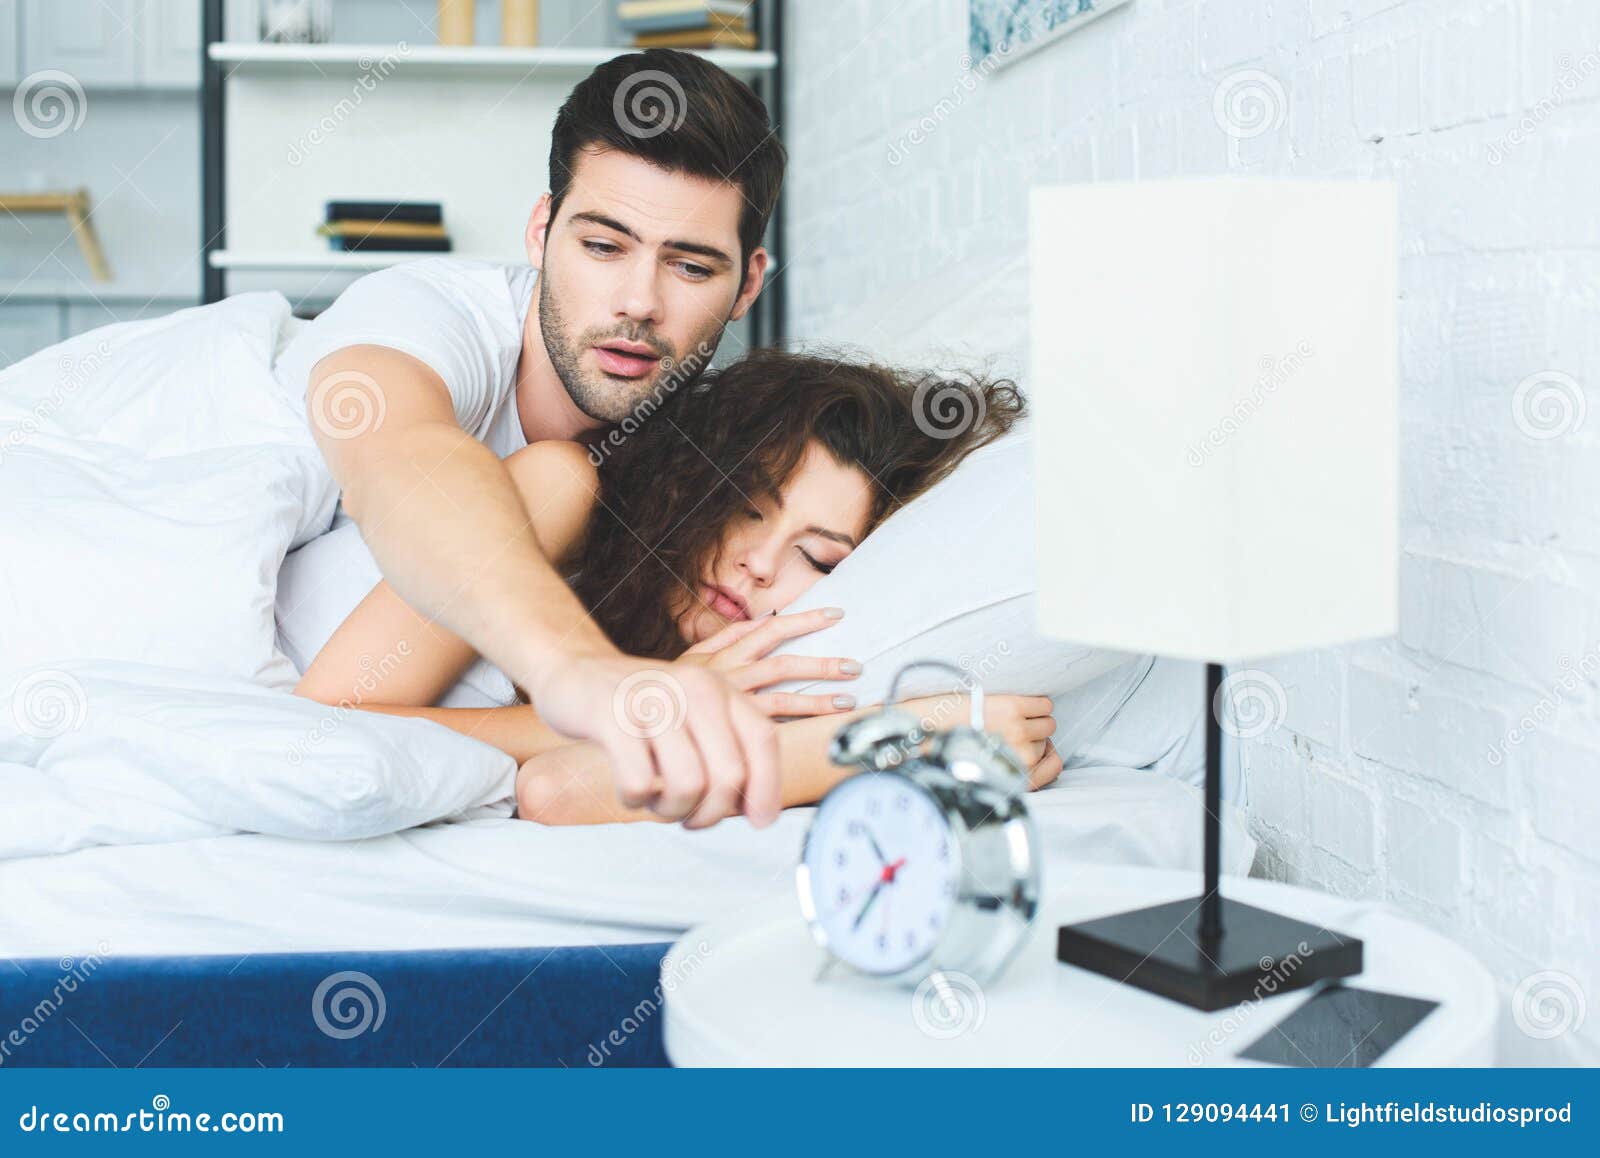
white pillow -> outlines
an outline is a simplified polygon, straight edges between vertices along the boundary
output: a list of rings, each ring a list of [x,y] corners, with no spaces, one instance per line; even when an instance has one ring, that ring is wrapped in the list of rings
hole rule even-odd
[[[510,815],[516,763],[501,751],[430,722],[337,708],[245,682],[129,663],[84,663],[25,675],[13,683],[0,682],[0,816],[0,857],[54,854],[96,844],[158,843],[243,832],[316,840],[359,839],[440,820]]]
[[[341,518],[331,531],[305,544],[286,558],[279,573],[276,603],[278,645],[302,675],[338,628],[383,577],[355,522]],[[501,670],[479,658],[437,705],[452,708],[479,708],[507,706],[518,697],[513,683]]]
[[[1119,672],[1107,686],[1127,686],[1148,658],[1047,639],[1036,632],[1034,612],[1035,564],[1030,431],[1024,428],[970,455],[951,476],[883,523],[838,567],[786,610],[793,612],[831,605],[846,609],[839,624],[786,644],[779,652],[853,658],[865,666],[862,675],[851,681],[823,681],[803,688],[812,692],[835,690],[856,695],[863,705],[883,700],[899,667],[915,659],[939,659],[968,671],[989,692],[1062,696]],[[900,694],[914,696],[952,689],[952,676],[923,670],[909,676]],[[1097,698],[1117,701],[1114,691]]]
[[[280,390],[269,366],[287,307],[280,295],[250,295],[148,322],[106,327],[49,349],[0,374],[0,535],[7,556],[0,570],[0,605],[18,613],[0,616],[0,667],[17,670],[81,659],[137,660],[280,685],[292,684],[293,672],[275,649],[272,607],[277,571],[291,544],[331,513],[335,489],[302,415]]]

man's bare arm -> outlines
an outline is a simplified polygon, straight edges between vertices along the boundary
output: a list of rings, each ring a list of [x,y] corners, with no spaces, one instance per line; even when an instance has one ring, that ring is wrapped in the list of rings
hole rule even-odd
[[[425,364],[399,351],[377,346],[355,346],[334,353],[314,366],[309,403],[313,432],[343,492],[344,509],[355,520],[387,579],[407,602],[444,622],[526,688],[539,680],[555,650],[611,656],[615,651],[541,552],[530,520],[507,469],[486,446],[459,428],[445,383]],[[366,431],[339,421],[350,414],[373,415]]]
[[[699,827],[742,811],[758,823],[769,822],[778,812],[777,747],[772,725],[729,684],[697,665],[652,663],[618,654],[544,556],[510,475],[489,449],[459,428],[445,383],[421,361],[384,346],[352,346],[325,357],[311,372],[307,407],[315,437],[343,493],[343,501],[391,585],[417,610],[451,628],[527,690],[544,720],[563,734],[600,742],[610,757],[622,799]],[[657,669],[682,710],[665,730],[634,728],[618,709],[619,690],[645,668]]]

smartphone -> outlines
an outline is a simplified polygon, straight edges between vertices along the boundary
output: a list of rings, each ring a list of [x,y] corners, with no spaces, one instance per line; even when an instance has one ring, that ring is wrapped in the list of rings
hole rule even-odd
[[[1277,1025],[1270,1028],[1238,1055],[1242,1059],[1278,1065],[1312,1068],[1364,1068],[1370,1066],[1439,1006],[1437,1002],[1337,984],[1322,988]]]

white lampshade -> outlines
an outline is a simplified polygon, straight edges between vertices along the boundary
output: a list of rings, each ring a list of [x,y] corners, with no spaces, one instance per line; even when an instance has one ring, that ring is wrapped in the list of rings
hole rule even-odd
[[[1390,183],[1220,179],[1035,188],[1031,204],[1032,398],[1036,416],[1036,501],[1039,628],[1043,633],[1089,645],[1225,663],[1390,634],[1397,628],[1397,198]]]

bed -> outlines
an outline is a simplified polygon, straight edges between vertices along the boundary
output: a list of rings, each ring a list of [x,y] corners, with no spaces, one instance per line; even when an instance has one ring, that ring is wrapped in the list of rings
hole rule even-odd
[[[277,371],[296,331],[281,295],[252,293],[164,318],[95,330],[0,371],[0,540],[25,544],[0,569],[0,622],[0,984],[0,1065],[661,1065],[657,964],[683,930],[788,890],[808,810],[793,810],[762,833],[735,819],[701,833],[662,824],[553,829],[511,818],[515,766],[507,755],[432,723],[320,705],[288,694],[299,669],[372,583],[372,562],[358,553],[294,576],[291,561],[361,546],[352,529],[333,533],[338,495],[305,425],[302,389]],[[902,661],[936,655],[957,662],[989,690],[1054,695],[1068,774],[1034,799],[1050,874],[1081,860],[1172,867],[1198,865],[1199,793],[1181,779],[1199,769],[1194,675],[1154,661],[1041,640],[1034,631],[1030,446],[1024,434],[986,448],[887,522],[805,599],[849,609],[842,625],[792,645],[861,658],[867,670],[846,690],[875,703]],[[1232,869],[1245,872],[1253,844],[1230,813]],[[506,696],[505,679],[482,678],[477,693]]]
[[[516,820],[484,819],[433,825],[359,841],[317,842],[248,833],[155,844],[89,847],[65,854],[0,861],[0,957],[0,1023],[23,1031],[4,1059],[8,1065],[662,1065],[657,967],[670,942],[691,926],[787,891],[810,809],[794,809],[761,833],[737,820],[697,834],[666,824],[554,829]],[[1187,867],[1198,864],[1199,798],[1193,787],[1143,771],[1081,768],[1033,799],[1050,871],[1069,872],[1074,860]],[[1237,814],[1229,813],[1231,869],[1245,870],[1253,847]]]

